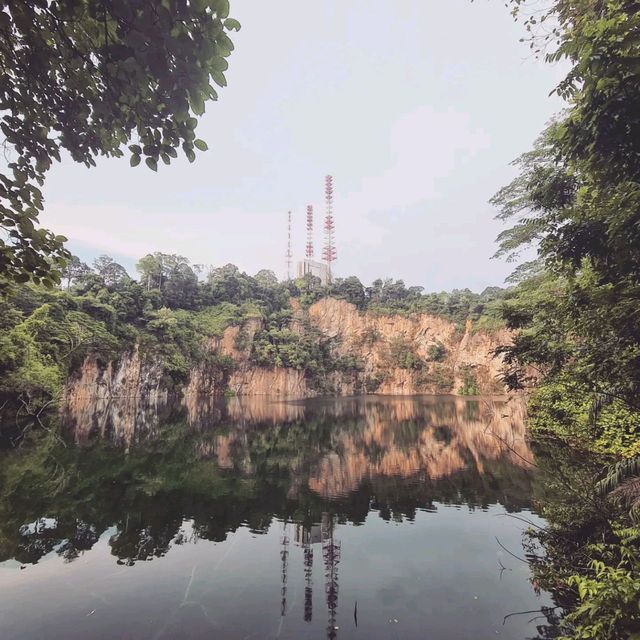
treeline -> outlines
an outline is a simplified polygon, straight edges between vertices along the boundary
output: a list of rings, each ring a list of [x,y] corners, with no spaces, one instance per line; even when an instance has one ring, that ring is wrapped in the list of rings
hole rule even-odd
[[[328,295],[349,301],[360,309],[383,313],[420,312],[443,316],[461,325],[469,318],[476,321],[482,317],[498,322],[500,317],[499,302],[509,290],[498,287],[489,287],[479,294],[467,289],[436,293],[424,293],[424,288],[419,286],[406,286],[403,280],[377,279],[368,288],[356,277],[336,278],[329,287],[322,287],[319,279],[312,276],[280,283],[272,270],[261,270],[252,276],[240,271],[235,265],[229,264],[218,268],[193,265],[183,256],[156,252],[140,259],[136,266],[140,276],[137,282],[131,278],[124,268],[107,255],[95,259],[93,269],[74,256],[63,273],[63,286],[74,293],[98,295],[102,291],[129,292],[129,319],[142,314],[141,301],[173,309],[197,310],[224,302],[240,305],[249,301],[258,302],[268,313],[288,307],[288,297],[300,298],[303,305],[307,306]]]

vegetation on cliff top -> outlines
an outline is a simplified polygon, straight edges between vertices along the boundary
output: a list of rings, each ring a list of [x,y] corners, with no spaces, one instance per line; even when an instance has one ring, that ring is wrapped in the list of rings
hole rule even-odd
[[[251,277],[232,265],[210,269],[205,278],[199,278],[198,269],[181,256],[158,253],[146,256],[138,262],[140,281],[133,280],[122,266],[106,255],[98,258],[92,268],[75,258],[64,271],[62,288],[49,289],[27,284],[15,288],[10,298],[0,301],[2,332],[0,336],[0,394],[13,398],[30,414],[59,397],[65,379],[91,353],[106,363],[139,344],[143,353],[161,356],[168,385],[185,383],[193,366],[205,362],[228,369],[234,365],[226,359],[214,362],[208,348],[209,338],[221,335],[228,325],[241,325],[253,317],[260,320],[260,328],[248,346],[251,360],[258,366],[281,366],[302,370],[321,391],[325,376],[333,371],[356,372],[363,368],[357,357],[335,356],[334,343],[306,321],[302,331],[292,331],[290,298],[296,298],[304,306],[329,295],[349,301],[362,310],[389,313],[428,313],[442,316],[461,326],[470,318],[484,320],[486,326],[493,326],[497,304],[506,291],[494,287],[478,295],[467,290],[424,295],[419,287],[405,287],[402,281],[378,280],[366,289],[356,277],[337,279],[331,288],[322,287],[316,278],[280,283],[272,272],[263,270]],[[418,370],[423,364],[410,347],[391,345],[390,365]],[[437,363],[444,357],[444,348],[436,345],[429,359]]]

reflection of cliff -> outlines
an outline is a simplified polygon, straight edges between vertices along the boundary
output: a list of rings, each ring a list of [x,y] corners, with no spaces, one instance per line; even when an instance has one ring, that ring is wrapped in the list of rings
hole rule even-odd
[[[532,458],[524,438],[524,414],[520,403],[423,396],[411,398],[362,398],[315,400],[292,403],[275,403],[265,398],[237,398],[226,402],[213,400],[199,407],[158,405],[147,407],[128,401],[97,401],[93,416],[88,404],[66,418],[66,447],[54,433],[44,432],[34,446],[4,457],[0,469],[0,559],[19,558],[22,563],[35,562],[53,550],[70,560],[91,547],[109,527],[115,531],[110,537],[112,553],[126,564],[163,556],[175,545],[201,538],[220,541],[241,525],[265,532],[275,518],[305,527],[311,540],[325,513],[332,513],[337,521],[363,522],[372,509],[385,518],[413,518],[417,509],[433,509],[438,502],[482,506],[500,502],[508,511],[530,506],[532,473],[524,459]],[[327,604],[337,602],[337,583],[327,567]],[[322,554],[337,567],[338,547]],[[309,570],[314,560],[311,549],[306,555]]]
[[[357,490],[364,481],[372,482],[379,478],[425,479],[434,482],[464,471],[482,477],[487,467],[499,463],[527,471],[532,456],[525,439],[525,405],[515,398],[508,401],[489,399],[468,400],[452,397],[419,396],[408,398],[368,398],[318,401],[309,406],[298,403],[274,403],[258,398],[234,400],[228,412],[237,416],[244,406],[253,419],[242,421],[209,444],[209,454],[215,456],[221,467],[251,474],[262,464],[286,468],[293,476],[288,495],[294,496],[305,486],[324,498],[336,498]],[[270,409],[278,415],[277,421],[271,421],[268,416]],[[263,459],[262,452],[270,452],[270,457]]]
[[[371,405],[365,412],[364,426],[361,430],[341,432],[333,451],[323,456],[309,479],[309,488],[326,497],[333,497],[355,490],[365,478],[374,478],[378,476],[399,476],[405,478],[423,476],[433,480],[449,476],[470,466],[483,473],[485,462],[503,457],[516,466],[526,466],[525,460],[532,459],[526,442],[522,408],[516,402],[502,403],[456,399],[447,406],[424,403],[419,400],[403,400],[386,405]]]

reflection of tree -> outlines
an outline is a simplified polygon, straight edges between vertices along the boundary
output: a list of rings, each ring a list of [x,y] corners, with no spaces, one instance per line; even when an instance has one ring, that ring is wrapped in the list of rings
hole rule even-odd
[[[351,400],[295,404],[289,413],[277,404],[277,420],[269,420],[267,407],[251,406],[252,419],[237,420],[238,403],[232,405],[236,419],[232,419],[224,404],[201,414],[208,416],[205,423],[189,422],[180,410],[165,408],[152,428],[144,424],[127,439],[128,454],[122,453],[122,429],[97,430],[107,436],[112,433],[117,445],[82,430],[83,446],[65,446],[51,433],[34,433],[21,450],[6,453],[0,461],[0,559],[13,558],[30,564],[54,550],[70,561],[93,546],[105,529],[116,527],[110,541],[112,553],[127,565],[165,555],[180,539],[185,516],[191,520],[192,537],[220,541],[245,523],[255,531],[265,531],[274,518],[311,526],[330,510],[338,521],[363,522],[372,507],[384,518],[413,518],[418,508],[434,509],[439,501],[481,507],[498,502],[511,510],[529,506],[531,473],[483,429],[489,424],[504,435],[520,434],[520,422],[511,427],[480,409],[480,419],[471,411],[465,423],[465,401],[403,400],[399,401]],[[311,573],[313,550],[305,549],[305,565]],[[311,583],[309,578],[308,615],[311,619]],[[109,416],[125,415],[112,408]],[[504,415],[503,406],[493,413]]]

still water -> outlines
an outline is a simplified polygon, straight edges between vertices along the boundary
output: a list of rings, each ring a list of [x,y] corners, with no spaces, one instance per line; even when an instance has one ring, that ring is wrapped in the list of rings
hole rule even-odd
[[[215,639],[383,638],[440,640],[538,637],[541,612],[551,602],[532,588],[522,546],[525,520],[541,524],[532,507],[536,480],[525,438],[523,408],[515,401],[426,396],[406,398],[377,397],[278,402],[261,399],[231,399],[223,403],[192,398],[182,407],[144,407],[133,401],[72,406],[62,425],[63,439],[52,432],[38,433],[19,450],[3,453],[0,493],[0,633],[1,639]]]

